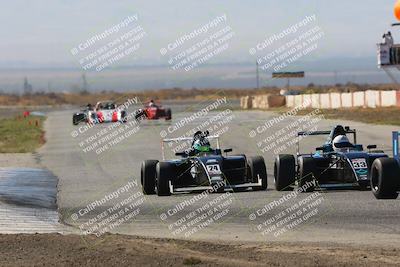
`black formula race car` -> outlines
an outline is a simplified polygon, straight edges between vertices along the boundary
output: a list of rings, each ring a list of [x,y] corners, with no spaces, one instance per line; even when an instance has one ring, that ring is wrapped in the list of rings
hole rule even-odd
[[[370,185],[370,172],[372,164],[376,159],[389,157],[383,151],[375,150],[377,145],[368,145],[366,152],[361,144],[356,144],[356,130],[339,125],[334,127],[331,131],[321,131],[299,132],[297,140],[297,155],[277,155],[274,166],[275,187],[278,191],[290,189],[296,184],[300,187],[305,187],[303,191],[310,192],[314,190],[316,186],[323,188],[349,188],[369,189]],[[328,135],[328,141],[321,147],[317,147],[315,153],[303,154],[299,153],[299,141],[303,136]],[[353,135],[353,144],[348,140],[347,135]],[[336,143],[336,139],[345,140],[344,142]]]
[[[374,195],[377,199],[395,199],[398,197],[400,190],[400,167],[399,144],[399,132],[395,130],[392,134],[392,140],[393,158],[379,158],[374,161],[371,168],[371,179],[370,177],[372,191]]]
[[[259,156],[253,157],[247,157],[243,155],[230,156],[226,155],[233,149],[226,149],[222,151],[219,146],[219,136],[206,136],[207,140],[213,140],[217,143],[216,148],[205,152],[196,152],[191,149],[182,152],[174,153],[181,158],[169,160],[165,160],[164,149],[164,144],[172,142],[192,142],[192,146],[195,138],[186,138],[164,139],[162,143],[163,149],[163,160],[146,160],[142,163],[141,170],[141,181],[144,195],[156,194],[160,196],[168,196],[176,192],[185,192],[211,190],[211,192],[224,192],[227,188],[235,191],[244,190],[251,188],[254,190],[267,190],[267,173],[265,163],[263,157]]]

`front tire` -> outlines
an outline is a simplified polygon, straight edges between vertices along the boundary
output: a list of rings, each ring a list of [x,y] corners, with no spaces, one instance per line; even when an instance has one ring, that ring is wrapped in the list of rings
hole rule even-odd
[[[169,109],[166,109],[165,113],[166,115],[165,120],[171,120],[172,118],[172,116],[171,109],[167,108]]]
[[[313,192],[315,189],[315,172],[316,174],[315,167],[315,163],[313,158],[309,157],[299,157],[299,188],[303,188],[303,192]]]
[[[79,123],[79,117],[77,115],[73,115],[72,121],[73,125],[78,125]]]
[[[147,115],[145,111],[141,109],[140,109],[136,112],[135,116],[135,120],[139,121],[144,119],[147,118]]]
[[[155,194],[156,174],[156,166],[158,162],[157,160],[146,160],[142,162],[141,171],[141,180],[142,190],[145,195],[150,195]]]
[[[274,170],[275,188],[278,191],[288,190],[292,190],[291,184],[292,186],[295,182],[295,159],[293,155],[290,155],[284,154],[282,155],[278,155],[275,160],[274,166]]]
[[[391,158],[377,158],[373,163],[371,167],[370,176],[371,188],[374,195],[377,199],[395,199],[398,197],[398,193],[400,185],[399,181],[400,177],[400,168],[398,163],[395,159]]]
[[[169,186],[169,181],[172,180],[173,176],[173,171],[170,164],[166,162],[158,162],[156,169],[157,176],[156,183],[157,195],[160,196],[170,196],[171,192]]]
[[[268,185],[267,180],[267,172],[264,159],[262,156],[254,156],[256,157],[251,157],[247,159],[248,167],[249,165],[249,169],[251,176],[253,184],[254,183],[258,182],[258,179],[261,179],[261,186],[257,186],[253,187],[253,190],[266,190]]]

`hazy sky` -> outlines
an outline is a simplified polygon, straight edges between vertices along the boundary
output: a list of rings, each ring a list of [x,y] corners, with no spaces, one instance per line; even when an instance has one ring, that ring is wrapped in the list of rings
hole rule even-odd
[[[250,62],[254,60],[248,53],[249,49],[273,33],[277,33],[308,15],[316,14],[319,26],[324,30],[325,35],[318,50],[313,58],[362,57],[375,57],[375,43],[379,42],[383,31],[388,30],[390,23],[394,22],[393,11],[394,0],[289,0],[259,0],[255,1],[213,0],[157,1],[145,0],[141,1],[69,0],[0,0],[0,63],[25,62],[37,64],[77,65],[77,59],[70,54],[71,48],[97,33],[101,32],[119,22],[130,15],[137,14],[139,18],[139,24],[143,26],[147,34],[142,47],[131,63],[166,64],[165,59],[160,56],[159,49],[186,32],[189,32],[219,15],[227,14],[227,24],[236,32],[228,51],[218,56],[214,62]],[[400,35],[393,30],[395,37]]]

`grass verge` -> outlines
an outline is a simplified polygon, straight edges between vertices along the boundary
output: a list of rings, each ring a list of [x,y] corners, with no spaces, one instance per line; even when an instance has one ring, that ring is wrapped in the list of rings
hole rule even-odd
[[[29,116],[25,118],[18,117],[10,118],[4,118],[0,119],[0,153],[26,153],[35,151],[39,147],[45,142],[44,137],[43,124],[46,117],[34,116]]]

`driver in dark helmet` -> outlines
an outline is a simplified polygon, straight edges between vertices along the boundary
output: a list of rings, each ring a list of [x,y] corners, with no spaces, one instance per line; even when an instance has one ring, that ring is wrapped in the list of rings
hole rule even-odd
[[[211,147],[210,143],[207,138],[207,137],[209,134],[208,130],[204,132],[198,131],[194,134],[193,138],[191,151],[190,154],[191,155],[196,155],[202,152],[210,152],[214,150]]]

